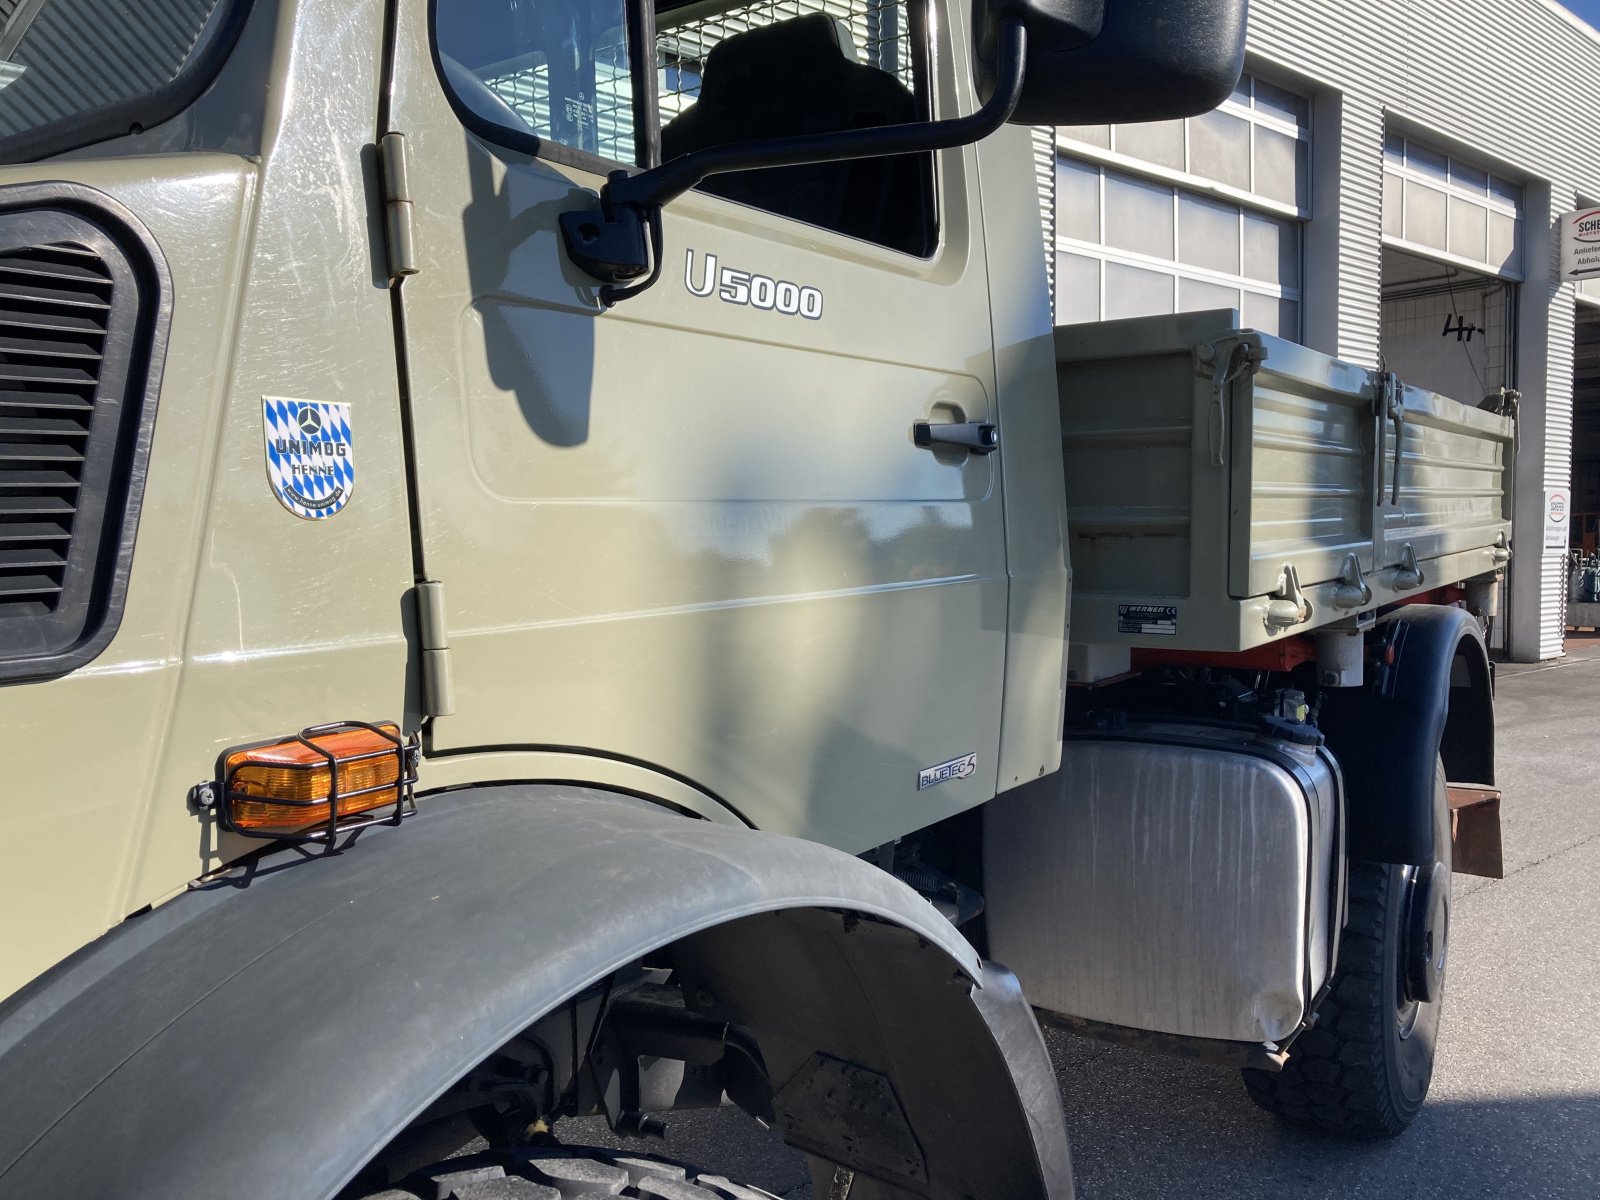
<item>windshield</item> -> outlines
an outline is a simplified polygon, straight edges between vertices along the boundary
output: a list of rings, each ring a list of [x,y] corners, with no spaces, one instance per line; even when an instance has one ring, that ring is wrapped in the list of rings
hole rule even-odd
[[[0,0],[0,162],[35,158],[146,128],[179,112],[209,80],[209,70],[228,48],[241,20],[248,0]]]

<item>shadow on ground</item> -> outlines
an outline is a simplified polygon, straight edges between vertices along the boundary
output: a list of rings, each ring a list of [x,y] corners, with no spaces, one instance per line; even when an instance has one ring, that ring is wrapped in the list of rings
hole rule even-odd
[[[1359,1142],[1330,1139],[1285,1127],[1248,1100],[1237,1073],[1095,1044],[1051,1031],[1047,1033],[1062,1089],[1073,1146],[1078,1193],[1082,1200],[1145,1197],[1395,1197],[1426,1198],[1531,1197],[1592,1200],[1600,1193],[1600,1095],[1471,1101],[1432,1098],[1408,1133],[1393,1141]]]
[[[1048,1038],[1065,1100],[1079,1200],[1210,1197],[1408,1197],[1417,1200],[1523,1197],[1592,1200],[1600,1193],[1600,1095],[1478,1102],[1430,1101],[1412,1128],[1399,1139],[1370,1142],[1333,1140],[1287,1128],[1249,1102],[1235,1072],[1161,1058],[1049,1031]],[[722,1173],[791,1200],[812,1200],[803,1159],[735,1110],[675,1114],[666,1140],[626,1144],[631,1149],[713,1166]],[[564,1141],[620,1146],[599,1120],[563,1121],[557,1131]]]

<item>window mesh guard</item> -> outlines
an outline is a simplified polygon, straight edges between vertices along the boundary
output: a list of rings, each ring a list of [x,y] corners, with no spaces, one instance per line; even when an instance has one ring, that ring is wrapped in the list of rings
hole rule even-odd
[[[909,89],[913,89],[912,64],[904,4],[890,0],[878,3],[862,0],[762,0],[669,27],[657,35],[657,63],[660,113],[663,125],[696,100],[706,57],[719,42],[744,31],[819,12],[832,16],[851,31],[858,61],[894,75]]]
[[[851,31],[857,61],[892,74],[909,89],[914,89],[913,66],[905,0],[759,0],[708,15],[675,22],[665,13],[656,40],[656,64],[660,119],[663,125],[689,107],[698,98],[706,57],[719,42],[744,31],[819,12],[827,13]],[[633,106],[625,35],[620,28],[596,48],[593,112],[565,114],[587,126],[582,149],[619,162],[634,161]],[[483,82],[535,130],[551,129],[549,75],[544,63],[488,75]]]

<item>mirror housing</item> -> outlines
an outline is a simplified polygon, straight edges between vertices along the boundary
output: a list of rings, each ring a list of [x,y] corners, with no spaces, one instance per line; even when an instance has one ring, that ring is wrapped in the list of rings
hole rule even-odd
[[[1231,93],[1242,73],[1248,0],[975,0],[975,71],[980,97],[988,98],[998,75],[997,31],[1003,19],[1021,19],[1028,33],[1028,49],[1022,96],[1009,120],[1014,124],[1063,125],[1156,121],[1195,115],[1211,110]]]

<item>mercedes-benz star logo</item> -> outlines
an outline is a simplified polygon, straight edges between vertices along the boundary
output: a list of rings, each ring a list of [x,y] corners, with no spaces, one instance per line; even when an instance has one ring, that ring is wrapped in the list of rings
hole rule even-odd
[[[312,437],[322,432],[323,421],[319,412],[313,408],[305,407],[299,410],[297,421],[298,427],[303,436]]]

